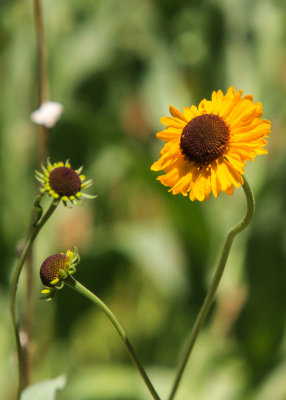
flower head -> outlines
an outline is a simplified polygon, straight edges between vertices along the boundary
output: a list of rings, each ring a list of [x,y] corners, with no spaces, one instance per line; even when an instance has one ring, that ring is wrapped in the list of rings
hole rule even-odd
[[[41,184],[41,188],[40,190],[42,194],[46,193],[56,199],[62,199],[65,206],[69,200],[72,204],[77,205],[79,200],[85,197],[88,198],[94,198],[97,196],[93,196],[83,193],[82,190],[92,185],[92,180],[86,180],[86,176],[81,175],[82,167],[77,170],[72,169],[69,161],[55,163],[52,165],[48,159],[47,167],[42,166],[43,173],[36,171],[36,178]]]
[[[65,253],[62,253],[49,256],[43,263],[40,269],[40,277],[42,282],[45,288],[40,292],[45,295],[43,298],[48,300],[52,298],[55,293],[55,289],[61,289],[64,285],[64,280],[69,276],[76,272],[76,267],[81,259],[75,246],[73,251],[69,250]]]
[[[222,190],[231,195],[235,188],[243,184],[244,167],[247,159],[251,161],[258,155],[267,153],[264,147],[267,143],[265,139],[270,132],[270,121],[261,118],[263,114],[261,103],[254,103],[251,95],[242,96],[242,89],[235,93],[234,87],[230,87],[225,96],[221,90],[212,93],[212,100],[202,100],[198,106],[185,107],[183,113],[170,105],[170,111],[172,117],[161,117],[161,122],[168,127],[162,131],[157,133],[157,137],[166,142],[160,154],[160,158],[150,167],[154,171],[164,170],[165,174],[158,177],[162,184],[169,187],[173,194],[183,194],[193,200],[203,201],[208,198],[211,192],[216,198]]]
[[[60,117],[63,111],[63,107],[61,103],[48,101],[43,103],[42,103],[40,107],[35,111],[31,114],[31,120],[35,123],[39,125],[42,125],[48,128],[50,128],[54,126]]]

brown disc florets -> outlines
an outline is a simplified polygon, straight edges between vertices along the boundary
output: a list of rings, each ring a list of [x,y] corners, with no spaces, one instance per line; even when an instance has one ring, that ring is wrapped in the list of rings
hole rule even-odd
[[[64,254],[56,254],[47,258],[43,263],[40,269],[40,277],[42,282],[45,286],[49,287],[53,286],[51,284],[55,279],[59,278],[59,270],[63,270],[65,271],[67,266],[70,262],[70,259]]]
[[[75,196],[81,189],[81,180],[78,174],[71,168],[65,166],[61,166],[52,170],[49,175],[49,180],[51,189],[60,196]]]
[[[228,127],[224,121],[220,116],[213,114],[203,114],[192,119],[184,128],[181,137],[180,146],[183,153],[187,158],[189,160],[194,162],[198,165],[206,165],[219,158],[226,152],[229,139],[229,131]]]

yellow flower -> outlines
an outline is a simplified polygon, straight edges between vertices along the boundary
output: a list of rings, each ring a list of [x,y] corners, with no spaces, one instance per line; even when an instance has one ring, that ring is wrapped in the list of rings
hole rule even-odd
[[[55,254],[48,257],[42,264],[40,270],[40,277],[42,282],[45,288],[40,292],[45,295],[42,299],[50,300],[55,293],[55,289],[61,289],[64,285],[64,280],[69,276],[76,272],[76,267],[80,260],[80,258],[76,247],[74,246],[73,251],[69,250],[65,253]]]
[[[231,195],[235,188],[243,184],[244,167],[247,159],[251,161],[258,155],[267,153],[264,147],[267,143],[265,139],[270,132],[271,122],[262,118],[262,103],[254,103],[252,94],[242,97],[242,89],[235,93],[234,87],[230,87],[225,96],[221,90],[212,93],[212,100],[203,99],[198,106],[185,107],[183,113],[170,105],[170,112],[173,117],[162,117],[161,121],[167,128],[157,133],[157,137],[166,142],[160,154],[160,158],[150,167],[154,171],[164,170],[165,174],[158,177],[162,184],[169,187],[173,194],[182,194],[189,197],[192,201],[196,200],[203,201],[212,193],[216,198],[222,190]]]
[[[81,175],[82,167],[77,170],[72,169],[68,159],[65,163],[61,162],[51,164],[48,159],[47,167],[42,166],[43,173],[36,171],[36,177],[42,186],[40,190],[42,194],[48,193],[47,194],[55,199],[62,199],[65,206],[69,200],[73,205],[77,205],[79,200],[83,198],[95,198],[96,196],[89,195],[82,192],[82,190],[92,185],[92,180],[86,180],[86,176]]]

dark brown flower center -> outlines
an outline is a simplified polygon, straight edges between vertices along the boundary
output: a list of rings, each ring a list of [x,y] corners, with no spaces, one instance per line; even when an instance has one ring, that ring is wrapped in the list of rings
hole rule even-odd
[[[199,165],[205,165],[217,159],[224,154],[227,149],[229,138],[229,131],[228,127],[222,118],[214,114],[204,114],[194,118],[184,127],[181,138],[180,146],[183,153],[189,160],[194,162]]]
[[[40,276],[42,283],[46,286],[51,287],[50,282],[54,280],[54,279],[58,277],[59,269],[61,269],[65,270],[67,265],[69,261],[69,259],[66,255],[62,254],[56,254],[47,258],[43,263],[40,269]]]
[[[72,169],[68,167],[62,166],[64,167],[58,167],[51,171],[49,175],[49,181],[51,189],[55,191],[59,196],[68,196],[66,197],[72,196],[79,192],[81,188],[81,181],[78,174]]]

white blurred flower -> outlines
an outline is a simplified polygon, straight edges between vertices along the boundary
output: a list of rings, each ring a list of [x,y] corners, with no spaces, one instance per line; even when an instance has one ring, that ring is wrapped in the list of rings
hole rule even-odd
[[[42,125],[48,128],[50,128],[54,126],[60,117],[63,111],[63,105],[57,102],[48,101],[41,104],[41,106],[37,110],[32,113],[31,114],[31,120],[35,123],[39,125]]]

